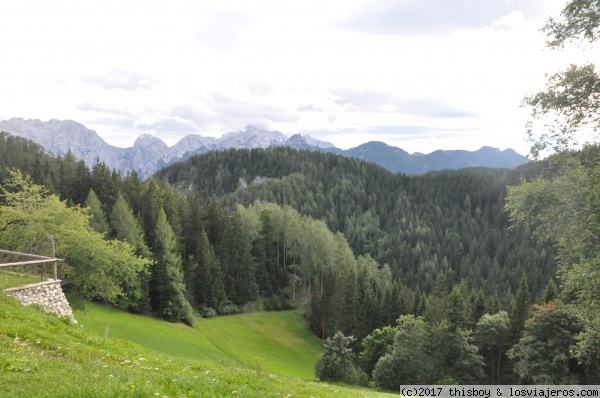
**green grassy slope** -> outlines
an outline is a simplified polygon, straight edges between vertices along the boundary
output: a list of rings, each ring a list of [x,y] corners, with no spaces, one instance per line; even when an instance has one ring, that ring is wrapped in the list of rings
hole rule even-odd
[[[259,366],[269,372],[306,379],[315,379],[314,372],[314,365],[323,349],[323,345],[300,321],[296,312],[292,311],[283,312],[265,312],[245,314],[202,320],[195,325],[196,329],[223,352],[229,356],[243,363],[254,367]]]
[[[297,379],[210,360],[195,360],[161,354],[124,339],[105,338],[81,325],[74,325],[31,307],[23,307],[0,292],[0,396],[5,397],[21,397],[25,396],[46,397],[145,397],[154,396],[181,397],[220,397],[224,396],[247,397],[285,396],[294,397],[391,397],[397,395]]]
[[[181,324],[174,324],[147,317],[127,313],[95,304],[88,304],[85,311],[76,311],[75,316],[79,323],[95,335],[104,335],[107,324],[109,336],[127,339],[165,354],[194,359],[209,359],[220,363],[241,365],[278,374],[306,379],[315,379],[313,368],[318,356],[322,350],[322,344],[303,325],[295,311],[250,313],[209,319],[199,319],[193,329]]]
[[[10,287],[21,286],[27,284],[40,282],[40,276],[25,274],[17,273],[5,270],[0,270],[0,289],[4,289]]]

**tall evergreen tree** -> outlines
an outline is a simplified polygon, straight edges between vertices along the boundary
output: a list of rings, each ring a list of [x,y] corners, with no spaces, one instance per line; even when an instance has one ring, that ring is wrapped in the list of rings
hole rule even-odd
[[[103,234],[107,234],[110,228],[108,224],[100,202],[96,194],[92,188],[87,197],[85,204],[90,210],[90,226],[97,232]]]
[[[226,294],[224,284],[224,275],[220,263],[208,238],[207,233],[203,230],[199,233],[198,255],[197,259],[198,263],[198,270],[195,288],[196,302],[204,306],[210,307],[217,310],[221,304],[226,298]]]
[[[119,196],[110,214],[110,218],[112,229],[112,236],[116,239],[127,242],[135,249],[135,253],[144,258],[151,259],[152,255],[149,249],[145,243],[143,231],[129,206],[122,196]],[[145,312],[150,310],[149,292],[150,276],[150,269],[143,269],[132,285],[122,287],[126,292],[126,296],[121,305],[123,307],[135,312]]]
[[[510,316],[511,330],[514,339],[518,340],[524,328],[526,320],[529,318],[530,310],[531,306],[529,289],[528,286],[527,277],[524,273],[520,280],[516,296],[511,306]]]
[[[152,268],[152,274],[150,286],[151,300],[152,308],[164,319],[172,322],[176,322],[182,320],[188,324],[193,324],[195,320],[193,315],[191,306],[184,295],[184,290],[182,262],[181,257],[178,252],[176,239],[174,233],[167,220],[165,212],[161,208],[158,215],[155,234],[154,254],[156,261]]]

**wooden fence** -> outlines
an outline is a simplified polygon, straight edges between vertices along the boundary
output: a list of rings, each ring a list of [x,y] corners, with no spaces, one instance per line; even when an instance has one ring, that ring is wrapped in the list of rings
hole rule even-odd
[[[53,275],[55,280],[58,280],[58,269],[57,263],[65,260],[54,257],[56,256],[50,257],[30,254],[5,250],[0,250],[0,254],[5,254],[33,258],[36,260],[14,262],[4,263],[0,263],[0,267],[20,266],[25,265],[31,265],[40,264],[40,279],[43,280],[45,272],[45,265],[48,263],[53,263]],[[52,241],[52,249],[54,254],[54,241]]]

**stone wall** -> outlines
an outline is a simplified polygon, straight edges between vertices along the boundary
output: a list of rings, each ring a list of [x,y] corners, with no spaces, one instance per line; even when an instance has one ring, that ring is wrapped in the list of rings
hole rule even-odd
[[[56,314],[61,317],[68,317],[73,323],[77,323],[73,315],[72,310],[62,290],[60,280],[49,279],[48,281],[11,288],[4,289],[4,292],[12,296],[18,301],[25,306],[33,304],[38,304],[46,311]]]

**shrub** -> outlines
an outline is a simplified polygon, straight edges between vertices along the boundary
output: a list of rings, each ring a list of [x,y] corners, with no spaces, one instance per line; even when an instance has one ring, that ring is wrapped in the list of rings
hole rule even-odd
[[[322,381],[344,382],[350,384],[357,384],[357,379],[356,370],[353,361],[354,354],[349,346],[356,340],[353,336],[345,337],[341,331],[337,331],[333,337],[328,338],[324,346],[324,351],[320,356],[315,365],[315,375]]]
[[[218,309],[218,314],[223,315],[240,313],[241,311],[239,307],[230,301],[228,300],[224,300],[220,305]]]
[[[200,311],[201,316],[204,318],[211,318],[217,315],[217,311],[210,307],[203,307]]]

